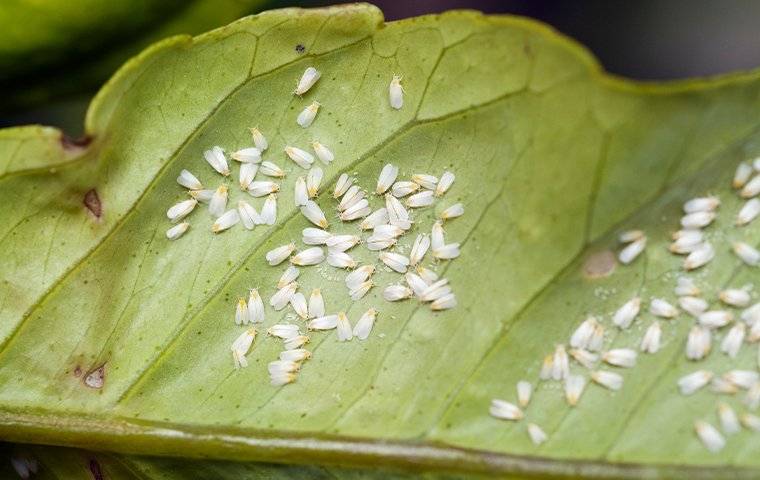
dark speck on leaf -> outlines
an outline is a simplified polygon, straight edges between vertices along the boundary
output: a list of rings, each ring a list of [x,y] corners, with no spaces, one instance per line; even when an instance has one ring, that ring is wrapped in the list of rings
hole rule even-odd
[[[305,50],[305,46],[301,44],[297,44],[295,48],[295,51],[300,54],[304,53],[306,49]]]
[[[96,190],[92,189],[85,193],[84,197],[83,202],[85,206],[96,218],[100,218],[102,215],[102,205]]]

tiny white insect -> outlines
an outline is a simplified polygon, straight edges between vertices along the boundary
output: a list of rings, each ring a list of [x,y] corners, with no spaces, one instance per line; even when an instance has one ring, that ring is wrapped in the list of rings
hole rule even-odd
[[[304,206],[300,207],[301,213],[310,221],[317,226],[324,229],[329,226],[324,213],[318,205],[313,201],[309,200]]]
[[[618,309],[613,316],[613,323],[621,329],[628,329],[639,313],[641,304],[641,299],[638,297],[634,297]]]
[[[661,327],[658,321],[654,321],[647,329],[642,339],[640,346],[640,350],[643,352],[653,354],[659,350],[660,346],[662,332]]]
[[[753,325],[760,322],[760,301],[752,306],[744,310],[741,314],[741,319],[749,325]]]
[[[383,207],[373,212],[369,215],[363,219],[359,226],[363,230],[368,230],[373,229],[379,225],[387,224],[389,220],[387,208]]]
[[[320,167],[316,166],[309,170],[306,177],[306,183],[308,195],[311,198],[318,196],[320,186],[324,175],[323,171]]]
[[[213,233],[219,233],[230,228],[239,222],[240,218],[237,209],[232,209],[227,211],[218,218],[215,221],[212,225],[211,229]]]
[[[740,191],[740,196],[744,198],[751,198],[757,196],[760,192],[760,175],[756,175],[748,181]]]
[[[699,439],[708,450],[713,453],[720,451],[725,445],[725,439],[716,428],[706,422],[697,420],[694,424],[695,431]]]
[[[532,385],[530,382],[523,380],[517,382],[516,386],[518,402],[519,405],[524,408],[528,406],[532,395]]]
[[[400,254],[389,252],[381,252],[379,255],[379,259],[386,265],[395,271],[401,273],[405,273],[409,265],[409,259],[406,257]]]
[[[351,290],[357,287],[363,283],[370,279],[371,275],[375,272],[375,265],[364,265],[358,268],[357,268],[346,276],[345,283],[348,289]]]
[[[297,315],[303,319],[308,319],[308,309],[306,300],[304,294],[297,292],[292,295],[290,299],[290,303],[294,310]]]
[[[283,169],[274,163],[270,161],[263,161],[260,166],[260,171],[263,175],[276,178],[280,178],[285,177],[285,173]]]
[[[312,290],[309,300],[308,309],[309,318],[313,318],[320,317],[325,315],[325,308],[324,299],[319,288],[316,288]]]
[[[397,239],[384,236],[379,236],[372,235],[367,238],[365,245],[368,250],[372,251],[376,251],[383,250],[392,246],[396,244]]]
[[[244,325],[248,323],[250,319],[248,308],[248,306],[244,298],[239,298],[236,306],[235,321],[236,325]]]
[[[750,266],[757,266],[760,262],[760,252],[755,248],[744,242],[735,242],[732,246],[734,253],[746,264]]]
[[[227,160],[222,149],[215,145],[212,149],[204,151],[203,154],[205,159],[213,169],[224,176],[228,176],[230,172]]]
[[[699,315],[698,320],[699,324],[710,329],[716,329],[725,326],[732,321],[734,317],[732,312],[720,310],[714,310],[705,312]]]
[[[569,374],[569,360],[564,345],[557,345],[555,349],[552,365],[552,378],[555,380],[560,380],[566,378]]]
[[[299,326],[294,324],[275,324],[267,329],[267,334],[271,336],[285,340],[292,338],[299,335]]]
[[[329,250],[327,257],[327,263],[332,266],[336,268],[341,268],[352,269],[356,267],[357,263],[350,255],[342,251],[337,251]]]
[[[390,83],[389,88],[389,98],[390,106],[394,109],[398,110],[402,108],[403,104],[403,99],[404,89],[401,84],[402,76],[394,74]]]
[[[277,287],[278,289],[282,288],[296,280],[299,276],[300,272],[299,269],[292,265],[290,265],[283,273],[277,283]]]
[[[745,203],[738,213],[736,219],[736,225],[741,226],[747,225],[753,221],[760,213],[760,199],[756,198],[752,198]]]
[[[672,318],[677,317],[679,313],[678,309],[663,299],[657,298],[653,298],[650,303],[650,307],[649,309],[650,313],[656,316],[663,318]]]
[[[594,329],[598,323],[595,317],[589,317],[581,323],[576,329],[571,336],[569,343],[571,347],[579,349],[585,349],[588,345],[594,333]]]
[[[427,234],[423,233],[417,236],[412,246],[410,253],[409,259],[410,265],[416,265],[420,263],[423,259],[430,246],[430,238]]]
[[[489,410],[490,415],[498,419],[516,421],[521,420],[524,416],[523,411],[517,406],[504,400],[498,399],[492,399]]]
[[[205,189],[203,190],[192,190],[188,192],[191,197],[199,202],[208,204],[216,191],[213,189]]]
[[[710,386],[710,390],[715,393],[721,394],[732,395],[737,393],[738,389],[736,386],[722,378],[716,377],[711,380]]]
[[[602,386],[611,390],[618,390],[622,387],[623,383],[623,377],[616,373],[602,370],[598,370],[591,373],[590,378],[596,383]]]
[[[361,201],[365,197],[365,193],[356,185],[352,185],[342,196],[338,206],[338,211],[344,211]]]
[[[261,156],[261,152],[258,148],[252,147],[248,147],[235,152],[230,156],[236,161],[244,163],[260,163],[262,159]]]
[[[539,375],[540,380],[548,380],[552,379],[553,369],[553,358],[554,358],[553,354],[549,354],[544,357]]]
[[[333,235],[328,232],[318,228],[308,227],[302,230],[302,240],[304,244],[311,245],[321,245],[326,244],[327,240]]]
[[[326,165],[329,165],[335,158],[334,153],[325,145],[317,141],[313,141],[311,145],[318,159]]]
[[[209,203],[209,212],[212,217],[216,218],[222,215],[226,211],[226,207],[228,198],[228,187],[222,183],[215,191]]]
[[[353,337],[353,333],[352,328],[347,316],[344,312],[339,312],[337,317],[337,338],[339,342],[350,341]]]
[[[297,374],[293,372],[287,373],[282,373],[270,375],[270,384],[273,386],[283,386],[291,383],[295,381],[297,377]]]
[[[265,257],[268,262],[270,266],[275,266],[281,263],[290,256],[296,247],[294,243],[290,243],[273,249],[266,253]]]
[[[357,301],[364,297],[368,292],[374,285],[372,281],[366,281],[351,289],[350,288],[349,295],[353,301]]]
[[[700,197],[691,199],[685,202],[683,206],[684,212],[688,214],[699,212],[711,212],[717,209],[720,205],[720,199],[711,195],[710,197]]]
[[[584,390],[586,383],[584,376],[569,373],[565,379],[564,387],[566,402],[571,406],[576,406]]]
[[[598,359],[597,355],[583,349],[577,349],[575,348],[568,351],[569,355],[578,363],[586,368],[591,369],[593,368]]]
[[[760,373],[752,370],[744,370],[734,369],[736,370],[731,370],[723,374],[724,379],[740,388],[748,390],[752,388],[760,379]]]
[[[251,205],[246,202],[241,200],[242,201],[238,201],[238,210],[239,216],[245,228],[249,230],[254,230],[255,226],[262,223],[261,219],[257,211]]]
[[[683,265],[685,270],[692,270],[703,266],[709,262],[714,258],[715,252],[712,246],[709,242],[704,242],[695,250],[689,254],[685,260]]]
[[[267,196],[270,194],[278,192],[280,188],[279,184],[274,182],[268,181],[254,181],[249,184],[247,192],[252,196],[257,198]]]
[[[381,171],[378,179],[375,192],[379,195],[384,194],[394,183],[398,175],[399,169],[395,166],[391,164],[386,164]]]
[[[601,358],[604,362],[614,366],[629,368],[635,366],[637,356],[637,352],[635,350],[626,348],[619,348],[607,351],[602,354]]]
[[[269,363],[267,367],[269,372],[270,376],[275,376],[288,373],[293,373],[297,372],[300,368],[300,364],[293,361],[289,361],[277,360]]]
[[[621,250],[618,255],[618,260],[623,264],[627,265],[633,262],[644,250],[646,246],[647,242],[647,238],[643,237],[630,243]]]
[[[249,323],[259,323],[265,321],[265,312],[263,302],[261,298],[257,289],[251,289],[249,292],[248,306],[249,318]]]
[[[338,198],[345,194],[348,189],[352,186],[352,180],[347,173],[342,173],[336,183],[333,194],[333,197],[337,199]]]
[[[587,349],[591,351],[601,351],[603,346],[604,340],[604,328],[601,324],[597,324],[594,329],[594,332],[590,339],[588,344]]]
[[[681,394],[686,395],[691,395],[705,386],[710,382],[713,377],[713,373],[705,370],[699,370],[682,377],[678,380],[677,384]]]
[[[328,330],[336,328],[338,323],[338,315],[335,314],[333,315],[322,316],[314,318],[307,323],[307,328],[310,330]]]
[[[421,298],[422,302],[427,302],[434,301],[447,295],[451,294],[451,289],[449,285],[447,279],[441,279],[429,285],[428,285],[422,293]]]
[[[707,310],[708,306],[708,302],[702,298],[689,296],[684,296],[679,298],[679,304],[682,309],[694,317],[698,317]]]
[[[727,289],[719,292],[719,299],[724,303],[731,306],[742,308],[747,306],[750,304],[751,298],[749,292],[743,289]]]
[[[699,230],[688,230],[689,233],[683,235],[670,244],[669,249],[672,253],[681,254],[687,254],[692,252],[699,247],[703,240],[703,233]]]
[[[435,195],[439,197],[445,194],[451,186],[455,179],[455,175],[449,171],[445,171],[442,175],[436,187],[435,191]]]
[[[417,265],[415,268],[419,276],[429,284],[436,282],[439,278],[437,274],[433,271],[421,265]]]
[[[680,221],[682,228],[691,229],[703,228],[711,224],[716,217],[715,212],[709,211],[702,211],[684,215]]]
[[[432,205],[435,199],[433,191],[425,190],[414,194],[408,197],[405,202],[408,207],[413,208],[421,208],[426,207]]]
[[[320,78],[321,74],[316,68],[312,67],[308,67],[304,72],[301,77],[293,94],[300,96],[307,92],[317,81]]]
[[[422,187],[428,190],[435,190],[438,182],[438,178],[432,175],[426,174],[416,174],[412,176],[412,181],[416,183]]]
[[[412,289],[414,293],[417,297],[422,298],[426,290],[429,286],[420,276],[416,274],[408,271],[405,275],[405,280],[408,286]]]
[[[746,413],[741,415],[741,423],[744,427],[748,429],[756,432],[760,432],[760,417],[748,413]]]
[[[253,344],[257,331],[253,328],[249,328],[241,334],[232,344],[231,349],[235,368],[247,367],[248,363],[245,357]]]
[[[263,224],[269,225],[273,225],[275,223],[277,214],[277,198],[275,194],[271,194],[266,199],[262,208],[260,216]]]
[[[314,161],[314,157],[309,153],[299,148],[291,146],[286,146],[285,151],[286,155],[292,160],[300,167],[305,169],[309,169]]]
[[[290,262],[295,265],[304,266],[318,265],[320,263],[325,260],[325,255],[323,250],[321,247],[315,246],[301,251],[297,254],[290,258]]]
[[[343,221],[351,221],[368,216],[372,212],[367,199],[362,199],[357,202],[339,214],[339,218]]]
[[[198,179],[197,177],[187,170],[183,169],[180,173],[176,180],[178,184],[187,188],[190,190],[199,190],[203,189],[203,185]]]
[[[450,293],[441,297],[440,297],[433,301],[430,305],[431,310],[435,311],[439,311],[444,310],[455,308],[457,305],[456,296],[452,293]]]
[[[721,344],[721,351],[733,358],[735,358],[742,345],[746,332],[746,326],[743,324],[737,324],[732,327],[724,338]]]
[[[361,340],[366,340],[370,334],[377,316],[377,311],[373,308],[369,308],[360,318],[357,322],[353,329],[353,336]]]
[[[254,127],[255,128],[250,128],[250,133],[251,133],[254,144],[259,150],[261,152],[265,151],[268,147],[268,141],[258,128]]]
[[[189,229],[190,225],[188,222],[182,222],[173,226],[166,231],[166,237],[170,240],[175,240],[179,238]]]
[[[303,349],[296,349],[292,350],[288,350],[280,352],[279,356],[279,360],[284,361],[301,362],[307,360],[311,358],[311,352],[307,350]]]
[[[678,277],[677,281],[677,285],[674,291],[677,296],[697,296],[701,294],[701,292],[692,279],[688,277]]]
[[[404,230],[394,225],[386,224],[374,226],[373,235],[379,238],[398,238],[406,232]]]
[[[198,202],[194,199],[189,199],[180,202],[174,205],[167,210],[167,216],[172,222],[176,222],[180,220],[186,216],[193,211]]]
[[[391,192],[392,195],[397,198],[402,198],[413,193],[418,191],[421,187],[419,185],[413,182],[409,181],[397,181],[392,185]]]
[[[742,188],[750,178],[754,172],[752,166],[745,162],[741,162],[737,167],[733,179],[732,184],[733,188],[738,189]]]
[[[672,233],[671,238],[674,240],[678,240],[682,239],[687,238],[693,241],[700,242],[704,239],[704,232],[699,229],[682,229]]]
[[[443,210],[439,215],[440,219],[444,221],[452,219],[460,216],[464,214],[464,208],[461,203],[457,203],[450,206]]]
[[[310,338],[305,335],[299,335],[286,340],[285,339],[284,346],[286,350],[300,349],[304,345],[310,342]]]
[[[636,229],[631,230],[627,230],[622,232],[618,235],[618,239],[619,243],[624,244],[630,243],[641,239],[645,238],[645,234],[642,230]]]
[[[536,424],[532,423],[528,423],[527,428],[528,434],[531,440],[534,445],[538,446],[544,443],[548,438],[545,432]]]
[[[441,248],[433,249],[432,253],[435,258],[441,260],[448,260],[456,258],[460,255],[460,243],[452,243],[442,246]]]
[[[389,302],[393,302],[410,298],[413,294],[413,291],[409,288],[405,286],[401,285],[390,285],[384,289],[383,294],[383,298]]]
[[[318,112],[321,105],[319,102],[314,101],[300,112],[297,118],[297,122],[301,127],[306,128],[310,126],[313,122]]]
[[[292,296],[295,293],[298,286],[296,282],[293,282],[278,290],[270,299],[270,304],[276,311],[280,311],[288,305]]]
[[[411,226],[412,222],[410,220],[409,213],[397,198],[387,193],[385,196],[387,210],[389,219],[389,223],[397,226],[407,231]]]
[[[301,176],[296,179],[294,190],[294,202],[296,206],[305,206],[309,199],[309,196],[307,188],[305,179]]]
[[[361,239],[359,236],[355,235],[347,234],[341,235],[333,235],[327,238],[324,243],[327,245],[330,251],[341,252],[347,251],[359,243]]]
[[[688,359],[693,360],[699,360],[705,357],[711,351],[711,334],[708,328],[698,326],[693,326],[690,330],[687,339],[686,349],[685,352]]]
[[[254,181],[255,176],[258,171],[259,166],[257,164],[249,163],[244,163],[240,165],[239,174],[239,184],[241,189],[245,191],[249,188],[250,184]]]

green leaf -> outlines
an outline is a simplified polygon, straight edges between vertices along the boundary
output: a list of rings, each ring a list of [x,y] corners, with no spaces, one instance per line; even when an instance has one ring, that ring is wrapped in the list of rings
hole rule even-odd
[[[261,0],[217,0],[167,1],[145,0],[132,1],[114,0],[106,2],[95,0],[46,0],[33,2],[8,2],[0,10],[0,85],[7,96],[3,110],[23,108],[42,104],[66,94],[92,91],[111,75],[122,63],[152,43],[177,34],[196,34],[223,25],[244,15],[257,11],[265,2]]]
[[[699,367],[683,359],[684,336],[693,322],[684,315],[664,325],[664,348],[625,372],[625,387],[617,394],[589,385],[577,408],[567,408],[557,383],[541,383],[525,415],[548,432],[550,441],[537,448],[528,439],[524,424],[499,421],[487,415],[491,398],[513,399],[517,379],[536,380],[543,357],[567,338],[586,314],[608,315],[635,294],[674,299],[672,289],[682,261],[666,251],[668,236],[677,226],[682,200],[710,192],[722,197],[721,216],[710,230],[718,255],[696,276],[711,300],[722,285],[741,286],[755,275],[729,252],[729,240],[756,238],[758,226],[732,227],[740,201],[729,189],[736,162],[758,152],[758,73],[665,85],[638,84],[608,77],[585,51],[543,26],[524,19],[455,12],[385,24],[374,6],[356,5],[322,10],[280,10],[245,19],[195,39],[180,37],[161,42],[128,63],[101,91],[88,112],[86,127],[93,141],[71,157],[50,132],[26,128],[4,131],[0,144],[6,172],[0,179],[0,343],[0,384],[13,387],[0,389],[0,436],[13,441],[61,444],[134,453],[314,464],[409,466],[476,472],[625,476],[712,477],[757,476],[756,442],[748,431],[731,437],[722,453],[708,454],[693,434],[693,421],[700,417],[715,424],[716,395],[706,390],[688,398],[677,394],[675,379]],[[259,335],[245,370],[234,371],[228,348],[242,330],[233,323],[235,300],[256,285],[268,299],[284,267],[267,267],[264,252],[298,238],[308,223],[294,207],[291,191],[300,170],[280,153],[286,143],[304,147],[314,138],[334,148],[337,160],[325,170],[328,190],[342,171],[354,172],[360,184],[371,190],[384,163],[398,164],[402,176],[453,170],[458,179],[441,204],[463,201],[467,214],[446,224],[446,240],[463,242],[461,258],[432,266],[451,281],[459,307],[437,314],[413,301],[390,304],[381,299],[382,287],[400,277],[382,270],[373,278],[378,285],[361,301],[350,303],[341,277],[328,267],[306,268],[299,279],[304,291],[320,286],[330,311],[345,309],[353,322],[371,305],[381,311],[370,340],[338,343],[333,332],[312,334],[313,354],[292,386],[270,387],[265,364],[276,358],[282,343]],[[186,167],[212,187],[220,180],[203,161],[202,151],[217,144],[231,151],[251,145],[247,128],[256,125],[271,139],[266,158],[289,168],[279,199],[278,224],[248,232],[239,227],[214,237],[205,209],[192,213],[189,233],[173,243],[164,239],[166,207],[186,196],[174,179]],[[586,273],[589,255],[617,248],[615,233],[633,227],[645,229],[650,239],[646,254],[632,265],[592,279]],[[652,317],[644,312],[630,331],[608,329],[607,344],[635,346]],[[753,368],[754,351],[746,346],[739,359],[730,363],[716,345],[705,366],[721,373],[732,365]],[[303,99],[291,95],[299,75],[313,64],[324,76]],[[388,107],[388,84],[393,73],[404,74],[405,106],[398,112]],[[415,211],[415,228],[400,241],[405,247],[433,222],[438,207]],[[324,105],[307,131],[296,125],[294,116],[313,99]],[[357,230],[334,219],[334,200],[325,192],[318,199],[338,232]],[[98,219],[82,204],[86,192],[96,191],[103,211]],[[82,379],[103,367],[103,388],[88,388]],[[377,258],[360,248],[354,253],[363,263]],[[267,325],[285,317],[269,311]]]

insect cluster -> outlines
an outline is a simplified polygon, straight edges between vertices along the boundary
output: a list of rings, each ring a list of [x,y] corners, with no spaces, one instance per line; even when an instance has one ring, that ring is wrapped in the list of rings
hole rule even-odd
[[[334,185],[332,196],[336,203],[336,216],[344,226],[356,221],[353,232],[338,233],[331,231],[328,217],[316,201],[323,189],[324,171],[315,164],[315,156],[327,167],[336,158],[327,146],[315,141],[311,145],[314,154],[294,146],[285,146],[284,154],[307,173],[294,181],[293,198],[303,217],[314,226],[303,228],[300,249],[294,241],[266,252],[266,262],[273,267],[289,262],[276,285],[276,290],[267,303],[269,308],[278,312],[289,306],[300,320],[305,322],[305,330],[295,323],[277,323],[266,328],[267,336],[282,340],[284,349],[278,359],[267,364],[271,383],[277,386],[295,381],[303,362],[313,355],[304,348],[310,341],[308,332],[335,330],[339,342],[368,339],[379,312],[373,306],[352,324],[345,311],[327,312],[320,286],[311,290],[307,299],[298,282],[302,269],[326,263],[333,268],[347,271],[344,282],[347,294],[353,302],[362,299],[375,285],[372,278],[379,266],[403,275],[404,281],[385,286],[382,297],[387,301],[396,302],[415,297],[434,311],[448,310],[456,306],[456,298],[448,281],[423,265],[423,259],[429,254],[436,262],[454,259],[460,255],[460,243],[446,242],[443,223],[464,214],[464,207],[459,203],[449,206],[440,213],[430,232],[417,234],[408,256],[392,250],[415,224],[411,211],[431,206],[450,189],[455,180],[455,174],[447,170],[439,177],[426,173],[413,175],[410,179],[399,179],[399,167],[387,163],[381,170],[373,193],[364,189],[347,173],[341,174]],[[261,131],[254,127],[251,131],[254,146],[236,151],[229,156],[240,163],[239,183],[242,190],[255,198],[266,197],[260,212],[244,200],[238,201],[236,209],[227,209],[228,189],[226,183],[213,190],[204,188],[200,181],[186,169],[180,172],[177,182],[188,189],[191,198],[172,206],[167,213],[170,220],[180,223],[200,202],[208,204],[209,213],[215,218],[211,231],[219,233],[241,222],[246,229],[252,230],[258,225],[274,225],[277,219],[277,195],[282,194],[280,181],[287,174],[279,166],[262,158],[269,145]],[[231,345],[235,368],[248,366],[247,355],[254,344],[257,332],[253,325],[266,322],[267,308],[258,288],[249,289],[247,298],[239,298],[235,308],[235,324],[247,327]],[[225,177],[231,174],[224,149],[216,146],[203,153],[205,159],[214,170]],[[318,70],[310,66],[303,74],[294,93],[299,96],[306,94],[321,76]],[[403,108],[403,90],[400,76],[394,75],[389,87],[389,103],[394,110]],[[303,128],[309,128],[317,117],[321,104],[313,101],[297,115],[296,123]],[[359,245],[376,254],[379,262],[360,265],[350,252]],[[187,231],[190,223],[182,222],[167,230],[167,239],[176,240]],[[381,200],[383,205],[375,209],[370,205],[373,199]],[[366,239],[362,239],[361,232],[370,232]],[[257,181],[257,174],[267,177]]]
[[[743,344],[760,342],[760,303],[752,304],[751,286],[722,289],[714,303],[723,307],[713,307],[702,295],[702,291],[688,274],[708,264],[715,258],[716,252],[707,230],[717,217],[721,201],[715,195],[690,199],[685,202],[679,230],[674,233],[668,249],[672,254],[685,256],[682,266],[684,273],[678,277],[674,290],[678,306],[663,298],[649,298],[648,311],[656,319],[649,324],[637,344],[626,348],[605,348],[610,342],[605,334],[611,329],[627,330],[634,324],[642,309],[642,299],[638,296],[629,299],[611,315],[611,327],[606,327],[601,316],[589,316],[575,329],[566,343],[559,344],[543,359],[538,381],[557,381],[562,383],[566,403],[571,407],[577,405],[589,381],[612,391],[620,390],[625,382],[621,370],[635,368],[638,354],[653,355],[660,350],[663,334],[663,322],[672,322],[686,313],[695,320],[684,341],[684,356],[694,363],[706,358],[717,343],[719,351],[735,362]],[[743,403],[748,410],[756,410],[760,404],[760,350],[758,348],[755,365],[751,368],[739,367],[720,373],[699,369],[677,380],[677,389],[684,396],[691,395],[708,386],[717,395],[735,395],[744,390]],[[707,421],[699,419],[694,422],[695,434],[709,451],[717,452],[726,445],[726,435],[737,433],[742,426],[753,431],[760,431],[760,417],[748,412],[739,415],[726,401],[719,401],[716,406],[717,428]],[[753,165],[743,162],[738,167],[732,185],[746,201],[737,214],[734,224],[739,228],[748,225],[760,214],[760,161],[759,157]],[[490,406],[490,414],[497,419],[519,421],[523,419],[533,391],[533,384],[522,379],[516,386],[516,403],[494,398]],[[647,248],[647,237],[642,230],[628,230],[619,234],[618,239],[622,246],[617,258],[624,265],[632,263]],[[734,242],[730,249],[747,266],[754,267],[760,264],[760,251],[745,242]],[[537,424],[529,423],[526,430],[533,443],[539,445],[547,440],[547,435]],[[736,319],[735,309],[743,309]],[[570,368],[575,363],[579,368]]]

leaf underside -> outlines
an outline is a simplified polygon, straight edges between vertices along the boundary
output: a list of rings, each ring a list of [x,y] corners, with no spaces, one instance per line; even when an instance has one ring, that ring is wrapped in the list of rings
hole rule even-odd
[[[635,84],[606,77],[585,51],[542,26],[524,19],[457,12],[386,23],[374,6],[356,5],[316,10],[279,10],[248,18],[196,38],[178,37],[156,44],[120,70],[92,103],[85,127],[94,140],[88,147],[62,147],[55,131],[33,127],[0,131],[0,381],[0,432],[8,440],[71,445],[124,452],[296,463],[412,466],[485,472],[615,476],[754,476],[760,463],[752,433],[739,433],[719,454],[707,454],[692,432],[696,417],[714,421],[715,395],[706,391],[687,398],[676,394],[675,379],[697,368],[683,358],[683,339],[692,322],[683,317],[664,325],[664,348],[624,373],[625,387],[616,394],[590,385],[576,408],[567,408],[557,383],[540,384],[526,414],[549,434],[548,442],[537,448],[528,439],[524,424],[494,420],[486,413],[491,397],[514,400],[517,380],[536,381],[541,360],[589,314],[608,315],[632,296],[669,298],[682,261],[664,249],[685,199],[710,192],[721,197],[723,214],[710,229],[717,237],[755,242],[759,226],[732,227],[739,201],[729,188],[737,161],[758,152],[758,75],[660,86]],[[353,320],[372,305],[381,312],[369,341],[338,343],[334,334],[315,334],[309,347],[314,353],[294,384],[279,389],[269,386],[265,364],[276,358],[282,344],[260,335],[249,358],[250,368],[234,372],[228,347],[242,330],[233,323],[235,299],[257,285],[268,299],[284,267],[268,267],[263,254],[275,246],[298,240],[307,222],[295,209],[291,192],[300,170],[280,153],[285,145],[306,146],[314,138],[333,148],[337,160],[325,170],[328,190],[342,171],[353,172],[362,186],[372,188],[384,163],[398,164],[401,176],[453,170],[458,179],[443,201],[464,203],[467,214],[446,224],[446,237],[463,243],[461,258],[432,266],[451,281],[460,304],[456,309],[436,314],[414,302],[386,303],[378,286],[359,302],[349,302],[341,278],[326,267],[303,269],[299,282],[307,290],[320,286],[329,310],[345,310]],[[271,141],[264,158],[287,167],[276,225],[212,235],[206,210],[193,213],[189,233],[173,243],[164,239],[166,207],[185,197],[174,178],[185,167],[209,185],[220,179],[203,161],[202,151],[218,144],[231,151],[251,145],[247,128],[258,125]],[[584,275],[584,264],[592,253],[616,248],[615,232],[632,227],[644,229],[651,240],[642,258],[599,279]],[[717,241],[718,255],[697,277],[712,296],[725,285],[746,285],[755,275]],[[636,346],[652,316],[644,313],[630,331],[611,330],[605,345]],[[722,372],[737,364],[753,365],[754,350],[747,347],[733,363],[715,349],[704,367]],[[298,77],[311,64],[324,74],[303,100],[291,94]],[[405,105],[399,112],[388,107],[387,87],[393,73],[403,74]],[[306,131],[294,123],[296,114],[313,99],[323,104],[316,122]],[[356,232],[358,227],[332,219],[335,202],[324,192],[318,200],[338,232]],[[87,388],[82,378],[102,366],[106,375],[102,389]],[[84,195],[95,189],[103,211],[99,219],[83,205]],[[429,228],[437,209],[416,210],[414,221]],[[381,286],[398,280],[398,275],[380,271],[374,280]],[[364,249],[353,253],[364,263],[376,260]],[[268,311],[267,325],[285,316]],[[401,243],[410,245],[418,226]]]

